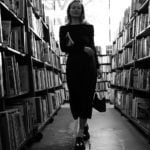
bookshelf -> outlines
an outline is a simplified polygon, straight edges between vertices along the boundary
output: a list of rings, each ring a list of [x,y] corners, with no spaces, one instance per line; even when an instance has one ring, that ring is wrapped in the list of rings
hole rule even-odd
[[[67,55],[65,53],[61,52],[60,59],[61,57],[61,63],[62,77],[63,86],[65,95],[64,94],[64,98],[65,102],[69,102],[69,92],[67,84],[66,75],[66,67]]]
[[[112,87],[114,91],[115,103],[115,107],[143,132],[148,138],[150,143],[150,101],[149,102],[150,94],[150,84],[149,80],[150,66],[149,68],[150,56],[149,50],[150,46],[149,43],[149,39],[150,31],[149,33],[150,15],[150,0],[132,0],[130,5],[125,11],[124,16],[121,21],[116,37],[113,43],[112,64],[111,89]]]
[[[27,143],[36,140],[30,140],[37,137],[38,134],[40,134],[45,125],[53,121],[54,116],[60,108],[63,102],[64,98],[64,93],[62,85],[61,71],[60,58],[60,50],[58,44],[53,35],[53,31],[50,27],[50,23],[47,16],[45,16],[44,5],[41,0],[1,0],[0,3],[0,123],[0,150],[18,150],[26,146]]]
[[[107,53],[105,54],[101,54],[101,52],[100,48],[96,46],[98,59],[99,65],[99,69],[101,73],[102,77],[101,78],[97,78],[96,89],[97,92],[100,98],[104,98],[104,96],[106,100],[109,101],[111,100],[110,93],[110,82],[111,66],[111,55],[110,51],[113,49],[109,50],[111,49],[108,50],[106,47]]]

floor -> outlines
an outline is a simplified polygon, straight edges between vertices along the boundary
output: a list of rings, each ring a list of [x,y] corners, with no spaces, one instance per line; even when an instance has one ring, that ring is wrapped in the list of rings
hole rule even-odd
[[[150,145],[148,141],[144,135],[138,130],[123,116],[115,109],[114,109],[113,105],[107,104],[107,111],[104,113],[100,113],[97,111],[93,109],[93,115],[92,119],[88,121],[88,122],[90,129],[89,131],[91,136],[90,140],[86,143],[86,150],[148,150],[150,149]],[[64,104],[58,112],[58,113],[54,118],[54,122],[46,126],[44,130],[43,131],[43,137],[40,142],[35,143],[31,146],[29,150],[73,150],[75,141],[76,133],[78,127],[77,125],[77,121],[74,121],[70,113],[69,105],[68,104]]]

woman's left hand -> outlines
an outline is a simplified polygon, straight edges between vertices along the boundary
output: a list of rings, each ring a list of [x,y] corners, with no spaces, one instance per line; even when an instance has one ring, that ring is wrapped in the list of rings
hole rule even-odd
[[[102,78],[102,72],[101,74],[100,69],[97,69],[97,77],[98,79]]]
[[[84,47],[84,52],[86,52],[89,56],[93,56],[94,54],[94,52],[92,48],[90,47]]]

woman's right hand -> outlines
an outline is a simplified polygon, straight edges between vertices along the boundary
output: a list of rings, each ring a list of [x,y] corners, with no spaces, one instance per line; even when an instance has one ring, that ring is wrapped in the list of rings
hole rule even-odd
[[[86,47],[88,46],[84,47],[84,52],[86,52],[89,56],[93,56],[94,54],[94,52],[92,48],[90,47]]]
[[[67,45],[65,46],[69,46],[68,47],[73,45],[74,43],[74,42],[71,37],[68,31],[66,35],[67,41]]]

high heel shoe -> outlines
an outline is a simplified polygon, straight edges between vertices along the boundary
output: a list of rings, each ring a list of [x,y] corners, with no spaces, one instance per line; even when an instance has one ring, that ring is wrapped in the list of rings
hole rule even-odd
[[[83,138],[85,141],[89,140],[90,136],[89,132],[88,129],[89,131],[89,126],[87,124],[84,128]]]
[[[75,147],[74,150],[85,150],[85,146],[84,141],[82,137],[76,137]]]

